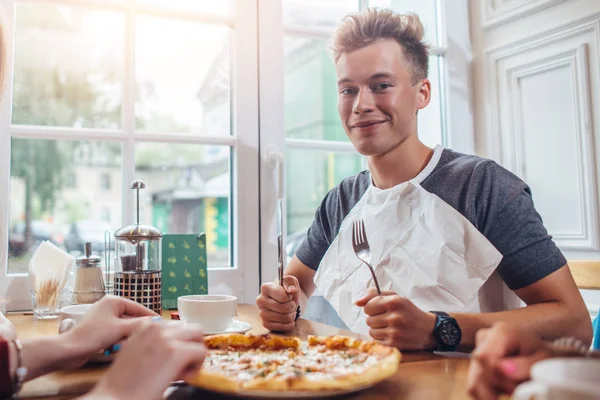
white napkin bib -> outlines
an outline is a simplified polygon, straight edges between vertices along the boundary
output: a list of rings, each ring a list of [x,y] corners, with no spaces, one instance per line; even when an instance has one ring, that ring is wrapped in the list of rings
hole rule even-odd
[[[372,185],[343,221],[337,236],[322,259],[314,279],[318,289],[330,302],[346,325],[355,332],[369,334],[363,309],[354,304],[357,299],[363,296],[368,288],[374,286],[368,267],[357,258],[352,247],[352,222],[360,218],[364,220],[365,228],[372,255],[372,264],[382,291],[389,290],[408,298],[423,311],[437,310],[451,312],[482,312],[497,311],[519,305],[519,299],[494,272],[503,256],[463,215],[437,196],[425,190],[418,182],[417,178],[386,190],[379,189]]]

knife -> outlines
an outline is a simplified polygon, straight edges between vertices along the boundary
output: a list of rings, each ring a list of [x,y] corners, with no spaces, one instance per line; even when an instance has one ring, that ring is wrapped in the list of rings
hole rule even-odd
[[[278,203],[278,227],[279,233],[277,237],[278,255],[278,275],[279,283],[283,288],[284,266],[284,261],[283,232],[283,200],[279,198]]]

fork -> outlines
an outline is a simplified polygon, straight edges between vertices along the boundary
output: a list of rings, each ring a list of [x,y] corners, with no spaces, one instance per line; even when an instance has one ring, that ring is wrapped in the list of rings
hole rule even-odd
[[[381,295],[381,291],[376,277],[373,269],[370,263],[371,261],[371,252],[369,244],[367,240],[363,219],[359,219],[354,221],[352,227],[352,241],[353,249],[356,255],[361,261],[367,265],[370,271],[378,293],[378,295]]]

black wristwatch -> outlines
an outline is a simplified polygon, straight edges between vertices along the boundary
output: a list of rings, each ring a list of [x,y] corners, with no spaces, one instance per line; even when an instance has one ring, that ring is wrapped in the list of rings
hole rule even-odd
[[[436,323],[433,331],[433,335],[436,341],[437,345],[434,351],[442,351],[446,352],[451,351],[456,351],[461,341],[462,335],[461,330],[456,320],[444,312],[436,311],[430,311],[436,315]]]

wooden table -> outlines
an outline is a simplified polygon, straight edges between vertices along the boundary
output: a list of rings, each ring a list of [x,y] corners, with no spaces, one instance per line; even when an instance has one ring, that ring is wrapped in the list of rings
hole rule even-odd
[[[404,352],[398,373],[393,377],[369,389],[347,397],[351,399],[431,399],[468,399],[466,392],[466,379],[468,367],[468,360],[464,358],[447,358],[423,352],[408,353]],[[68,399],[87,392],[101,377],[107,367],[94,366],[66,372],[55,372],[26,383],[20,397],[24,399]],[[58,320],[42,321],[36,320],[30,315],[13,314],[8,316],[15,326],[20,339],[57,334]],[[322,324],[300,319],[290,335],[305,339],[310,335],[346,335],[361,338],[361,335]],[[244,304],[239,306],[237,319],[250,323],[253,327],[250,333],[263,333],[267,331],[262,327],[256,306]],[[182,387],[176,389],[168,396],[168,400],[184,400],[202,398],[227,399],[227,397],[201,391],[193,388]],[[169,318],[169,313],[165,312],[162,317]]]

